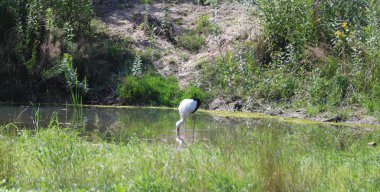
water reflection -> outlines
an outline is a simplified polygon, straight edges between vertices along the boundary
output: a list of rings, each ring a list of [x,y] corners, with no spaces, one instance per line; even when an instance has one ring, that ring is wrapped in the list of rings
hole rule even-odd
[[[315,125],[299,125],[283,123],[275,120],[267,119],[255,119],[233,118],[213,116],[205,113],[196,113],[196,122],[193,129],[191,118],[181,128],[179,134],[176,134],[175,123],[179,117],[177,110],[166,109],[136,108],[131,109],[127,108],[120,109],[110,108],[83,108],[86,132],[101,138],[117,142],[128,142],[135,137],[152,142],[161,142],[177,144],[183,146],[191,142],[200,142],[214,144],[222,146],[237,145],[252,145],[252,142],[257,143],[258,134],[268,129],[275,129],[277,134],[281,137],[291,138],[296,136],[305,143],[314,143],[314,145],[321,147],[332,147],[338,149],[343,149],[350,145],[356,140],[364,137],[363,131],[357,131],[357,129],[351,129],[327,126]],[[62,127],[70,127],[72,109],[63,107],[26,107],[0,106],[0,124],[15,123],[20,128],[34,129],[33,121],[38,121],[41,128],[47,127],[54,113],[57,113],[57,117]],[[363,138],[366,140],[374,140],[373,137],[378,138],[379,134],[371,134],[371,138]],[[38,120],[35,114],[39,108],[39,115]]]
[[[197,122],[193,125],[191,118],[187,120],[185,124],[181,127],[180,134],[176,135],[175,124],[179,117],[177,110],[167,109],[137,108],[130,109],[130,108],[117,109],[113,108],[83,108],[84,119],[85,123],[85,130],[90,133],[94,132],[101,135],[105,138],[116,138],[120,141],[126,142],[132,137],[136,137],[146,140],[166,142],[172,142],[177,140],[183,143],[196,141],[197,142],[216,142],[218,135],[228,133],[229,137],[237,138],[241,128],[253,125],[255,120],[248,120],[225,118],[213,116],[203,113],[195,114]],[[21,128],[32,129],[34,128],[33,122],[38,121],[40,127],[47,127],[54,113],[56,113],[58,120],[62,127],[70,127],[71,117],[73,112],[72,108],[44,106],[36,107],[28,107],[0,106],[0,124],[14,123]],[[38,110],[39,115],[38,120],[35,115]]]

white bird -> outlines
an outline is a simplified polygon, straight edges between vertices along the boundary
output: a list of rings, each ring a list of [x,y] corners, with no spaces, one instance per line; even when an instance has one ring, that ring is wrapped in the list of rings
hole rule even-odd
[[[178,108],[180,116],[180,120],[176,122],[176,129],[177,135],[179,134],[179,130],[180,126],[184,124],[187,117],[190,113],[195,113],[199,107],[201,103],[202,102],[198,99],[191,98],[193,99],[186,99],[182,100]]]

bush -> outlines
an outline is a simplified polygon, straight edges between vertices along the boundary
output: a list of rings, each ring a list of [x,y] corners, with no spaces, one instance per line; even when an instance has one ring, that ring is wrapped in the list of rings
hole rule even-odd
[[[311,1],[303,1],[297,0],[293,1],[283,0],[259,0],[259,4],[262,10],[261,18],[263,21],[263,25],[266,35],[269,39],[271,43],[271,47],[272,51],[275,51],[283,49],[290,44],[294,45],[298,47],[302,46],[308,43],[313,43],[313,39],[315,38],[315,34],[312,21],[312,16]]]
[[[126,104],[155,105],[164,106],[168,106],[172,107],[177,106],[182,99],[187,98],[197,98],[202,99],[206,98],[206,94],[199,88],[198,88],[193,85],[189,86],[186,90],[181,90],[179,86],[176,78],[172,76],[166,78],[154,73],[148,73],[140,77],[133,76],[129,75],[125,77],[119,86],[119,97],[123,99]]]
[[[181,97],[182,92],[179,88],[177,80],[173,77],[165,78],[159,75],[151,73],[147,73],[141,77],[131,76],[129,75],[124,78],[119,87],[119,96],[128,104],[153,105],[175,106],[178,102]]]
[[[201,88],[197,87],[194,85],[189,85],[191,86],[187,87],[182,96],[183,100],[185,98],[196,98],[202,100],[206,99],[207,95],[206,94]]]

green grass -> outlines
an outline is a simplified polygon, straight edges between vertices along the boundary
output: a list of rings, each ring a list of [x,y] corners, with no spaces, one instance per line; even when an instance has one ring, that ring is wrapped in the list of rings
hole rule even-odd
[[[240,130],[240,138],[232,139],[225,135],[221,134],[218,142],[212,145],[203,143],[192,143],[180,148],[175,144],[139,140],[137,137],[116,143],[103,141],[100,137],[88,137],[84,134],[74,130],[58,128],[55,124],[38,132],[12,129],[1,127],[0,154],[0,181],[6,181],[0,184],[0,190],[34,190],[38,191],[61,190],[69,190],[86,191],[90,190],[111,191],[362,191],[378,191],[380,187],[380,165],[379,160],[380,148],[367,148],[367,141],[379,141],[375,133],[369,134],[360,130],[314,126],[302,127],[294,125],[292,128],[275,123],[253,130],[248,128]]]
[[[205,43],[205,38],[201,35],[193,31],[189,31],[179,35],[176,39],[177,41],[178,46],[182,47],[190,51],[195,52],[199,50]]]
[[[206,98],[206,93],[200,89],[192,85],[183,90],[181,90],[175,77],[171,76],[165,78],[158,74],[151,73],[147,73],[139,77],[129,75],[124,78],[120,84],[118,89],[120,98],[122,98],[126,104],[133,105],[133,104],[163,106],[177,106],[182,99],[195,97],[201,99]]]
[[[182,47],[190,51],[195,52],[196,52],[201,49],[204,44],[205,46],[205,38],[210,34],[216,35],[220,34],[221,30],[219,26],[209,18],[210,17],[206,14],[199,17],[195,23],[195,27],[177,36],[176,38],[178,46]]]

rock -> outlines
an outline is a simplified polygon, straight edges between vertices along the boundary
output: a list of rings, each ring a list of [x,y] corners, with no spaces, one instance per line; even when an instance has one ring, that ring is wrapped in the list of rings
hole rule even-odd
[[[376,147],[377,143],[376,145],[376,142],[369,142],[368,145],[370,147]]]
[[[343,119],[342,115],[339,114],[329,119],[323,121],[326,122],[341,122]]]
[[[241,102],[242,101],[239,101],[235,102],[233,110],[235,111],[236,110],[237,111],[241,111],[243,106]]]

